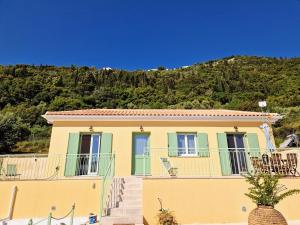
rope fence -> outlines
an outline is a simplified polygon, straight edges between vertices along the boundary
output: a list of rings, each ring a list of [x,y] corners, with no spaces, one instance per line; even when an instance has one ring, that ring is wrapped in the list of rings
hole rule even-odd
[[[47,221],[47,225],[51,225],[51,221],[54,220],[58,221],[61,220],[62,220],[68,217],[69,215],[70,217],[70,225],[73,225],[74,215],[75,208],[75,204],[74,203],[71,209],[67,214],[62,217],[56,217],[52,216],[52,215],[51,211],[48,216],[49,217],[38,221],[34,223],[32,219],[29,220],[28,225],[36,225],[41,223]]]

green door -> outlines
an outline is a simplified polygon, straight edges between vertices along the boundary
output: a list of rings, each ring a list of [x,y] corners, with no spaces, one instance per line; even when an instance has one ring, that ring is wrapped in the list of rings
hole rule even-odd
[[[143,133],[139,134],[133,134],[133,152],[132,157],[133,155],[132,162],[132,174],[135,175],[150,175],[150,151],[149,134]]]

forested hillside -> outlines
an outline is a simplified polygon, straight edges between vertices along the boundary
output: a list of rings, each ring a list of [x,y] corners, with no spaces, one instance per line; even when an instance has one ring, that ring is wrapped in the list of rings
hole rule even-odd
[[[0,152],[43,152],[47,151],[50,127],[40,115],[49,110],[67,110],[87,108],[177,108],[194,109],[219,108],[256,111],[260,110],[257,103],[260,100],[268,100],[268,111],[281,113],[285,115],[284,119],[274,126],[277,142],[281,141],[286,135],[292,132],[300,132],[300,58],[284,59],[238,56],[194,65],[189,67],[173,70],[167,70],[160,66],[158,71],[141,71],[107,70],[85,67],[78,67],[74,66],[68,67],[22,65],[0,66]]]

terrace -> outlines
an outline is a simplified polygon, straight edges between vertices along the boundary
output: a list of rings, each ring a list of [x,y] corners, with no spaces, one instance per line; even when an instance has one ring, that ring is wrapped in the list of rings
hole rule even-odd
[[[165,148],[156,148],[149,151],[135,159],[136,165],[140,165],[139,170],[135,175],[148,177],[160,177],[164,178],[171,177],[186,177],[213,178],[233,176],[239,177],[239,175],[249,172],[254,173],[261,172],[277,174],[294,177],[299,176],[300,167],[299,163],[300,157],[300,148],[278,149],[274,152],[268,152],[264,150],[252,151],[248,149],[230,149],[226,150],[218,149],[209,149],[209,151],[203,151],[200,149],[195,149],[195,155],[184,155],[184,153],[177,149],[177,156],[170,154]],[[26,154],[22,155],[0,155],[0,180],[45,180],[68,179],[80,179],[103,176],[107,166],[114,157],[115,159],[115,167],[118,167],[118,160],[123,160],[116,154],[102,154],[98,155],[86,154]]]

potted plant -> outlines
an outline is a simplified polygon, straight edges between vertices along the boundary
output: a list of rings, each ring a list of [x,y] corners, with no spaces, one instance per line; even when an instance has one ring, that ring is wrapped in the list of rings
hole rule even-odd
[[[263,173],[259,173],[251,176],[251,174],[245,175],[246,181],[252,186],[249,188],[249,192],[244,195],[248,196],[258,207],[251,211],[248,218],[248,225],[287,225],[286,219],[284,217],[280,212],[274,209],[274,206],[280,202],[280,201],[289,196],[300,193],[300,190],[297,189],[287,190],[286,186],[279,184],[280,175],[275,175]]]
[[[163,210],[159,212],[158,217],[158,224],[161,225],[178,225],[178,223],[175,218],[173,214],[173,213],[168,210]]]
[[[170,176],[174,177],[177,176],[178,172],[178,168],[173,167],[171,168],[170,168],[168,172],[169,172]]]
[[[179,225],[179,224],[176,219],[173,213],[167,209],[164,209],[162,206],[162,201],[159,197],[158,200],[160,204],[160,208],[158,216],[158,225]]]

